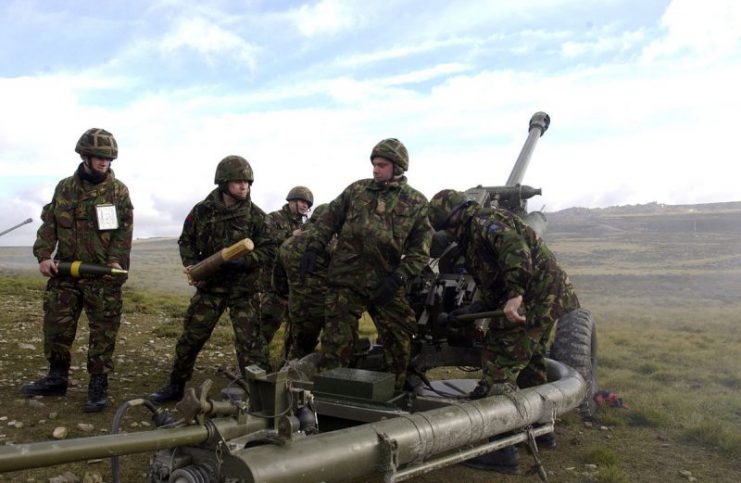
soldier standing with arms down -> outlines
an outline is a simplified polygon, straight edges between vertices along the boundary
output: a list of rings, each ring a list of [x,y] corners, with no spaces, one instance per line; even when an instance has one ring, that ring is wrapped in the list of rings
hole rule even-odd
[[[568,277],[540,237],[516,215],[502,209],[484,209],[466,198],[464,193],[452,190],[442,190],[431,199],[429,211],[430,220],[435,230],[444,230],[458,241],[465,257],[466,268],[476,282],[481,299],[450,314],[453,319],[457,315],[503,309],[505,319],[492,321],[487,333],[482,354],[483,376],[470,397],[474,398],[510,394],[518,388],[533,387],[547,382],[545,356],[546,344],[557,319],[569,312],[579,308],[579,302]],[[473,466],[509,472],[517,471],[516,447],[512,446],[468,461]],[[539,442],[556,446],[552,434],[539,438]]]
[[[185,384],[191,378],[197,355],[210,336],[221,315],[228,309],[235,336],[235,345],[240,372],[255,362],[249,358],[247,350],[257,335],[258,317],[255,307],[260,267],[273,260],[274,242],[267,231],[264,212],[249,199],[254,176],[251,167],[245,159],[231,154],[220,161],[216,170],[214,183],[218,185],[204,200],[195,205],[185,220],[182,233],[178,241],[181,258],[186,270],[220,250],[245,238],[250,238],[254,244],[255,250],[234,260],[224,262],[217,273],[205,280],[193,282],[197,290],[191,300],[183,322],[183,331],[175,348],[175,359],[168,384],[148,397],[154,403],[180,400],[183,396]]]
[[[110,167],[118,152],[116,140],[110,132],[95,128],[85,132],[78,141],[75,150],[83,159],[74,175],[59,182],[51,202],[44,207],[41,216],[42,220],[33,249],[41,274],[49,278],[44,297],[44,352],[50,366],[47,377],[23,386],[22,391],[25,395],[60,396],[66,394],[71,357],[70,352],[82,310],[86,312],[90,329],[87,368],[90,378],[84,412],[99,412],[107,406],[108,373],[113,370],[113,354],[118,330],[120,326],[122,305],[121,289],[126,277],[75,278],[59,275],[57,263],[78,261],[128,269],[129,265],[133,227],[133,208],[127,187],[115,177]]]
[[[323,370],[350,365],[358,336],[358,320],[364,311],[368,310],[376,325],[380,341],[383,346],[386,370],[395,374],[397,389],[402,389],[411,353],[411,338],[416,330],[415,315],[405,297],[406,281],[420,272],[429,260],[431,231],[427,215],[427,199],[408,184],[404,173],[408,168],[409,159],[407,149],[399,140],[391,138],[380,141],[372,150],[370,157],[373,168],[373,178],[360,180],[348,186],[329,206],[327,212],[320,217],[310,231],[311,239],[302,257],[302,269],[304,273],[313,271],[317,256],[323,251],[334,234],[338,233],[338,241],[328,269],[329,290],[326,303],[325,324],[321,339],[322,361],[319,368]]]
[[[271,283],[273,262],[265,265],[261,278],[260,315],[260,324],[258,337],[254,341],[249,355],[265,369],[270,369],[269,348],[270,344],[276,332],[286,318],[288,310],[288,302],[285,297],[274,290]],[[291,189],[286,197],[287,202],[282,208],[267,215],[266,222],[278,246],[285,240],[302,227],[308,212],[313,204],[313,193],[305,186],[296,186]],[[290,340],[286,339],[287,346]],[[289,348],[286,346],[284,352]]]

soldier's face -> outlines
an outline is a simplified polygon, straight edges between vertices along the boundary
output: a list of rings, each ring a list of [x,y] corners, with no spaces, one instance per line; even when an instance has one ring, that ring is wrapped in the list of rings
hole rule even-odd
[[[294,213],[303,215],[303,216],[307,215],[309,210],[309,206],[307,202],[303,200],[289,200],[289,206],[290,210]]]
[[[92,156],[89,159],[89,166],[88,166],[90,170],[100,174],[106,174],[110,167],[112,159],[101,158]]]
[[[228,190],[230,195],[237,199],[242,200],[246,199],[250,191],[250,186],[248,181],[244,180],[237,181],[229,181],[228,186]]]
[[[382,183],[387,182],[391,180],[393,176],[393,170],[394,166],[393,163],[386,159],[381,157],[376,157],[372,159],[373,171],[373,177],[376,182]]]

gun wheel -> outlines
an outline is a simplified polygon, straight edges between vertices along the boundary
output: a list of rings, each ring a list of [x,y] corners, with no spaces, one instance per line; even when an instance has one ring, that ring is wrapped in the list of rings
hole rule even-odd
[[[590,311],[581,308],[566,314],[557,321],[556,328],[556,335],[550,350],[550,357],[575,369],[585,380],[587,384],[587,391],[584,399],[577,410],[582,418],[588,419],[592,417],[596,408],[596,404],[592,398],[598,389],[597,380],[597,339],[596,326]]]

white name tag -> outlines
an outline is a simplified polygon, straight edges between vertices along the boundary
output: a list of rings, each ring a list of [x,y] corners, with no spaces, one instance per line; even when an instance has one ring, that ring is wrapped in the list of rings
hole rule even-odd
[[[99,230],[113,230],[119,228],[116,208],[113,204],[96,205],[97,222]]]

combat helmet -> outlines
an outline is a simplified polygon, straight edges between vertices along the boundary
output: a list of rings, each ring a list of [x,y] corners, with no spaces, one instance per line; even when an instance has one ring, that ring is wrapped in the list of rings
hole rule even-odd
[[[314,200],[313,195],[309,188],[302,186],[294,186],[288,193],[286,197],[286,201],[297,200],[302,200],[309,204],[308,205],[310,208],[313,204]]]
[[[408,152],[405,146],[396,138],[387,138],[377,143],[372,150],[370,157],[371,161],[376,157],[382,157],[392,162],[395,166],[394,173],[396,175],[401,175],[403,172],[408,170],[409,162]]]
[[[245,180],[251,185],[254,180],[252,168],[246,159],[237,155],[229,155],[221,160],[218,165],[216,170],[214,183],[219,185],[234,181]]]
[[[83,156],[92,156],[112,160],[117,158],[118,152],[117,142],[112,134],[104,129],[96,128],[91,128],[84,132],[76,144],[75,151]]]
[[[435,194],[429,203],[428,212],[428,216],[431,224],[436,231],[444,230],[449,227],[450,222],[455,214],[459,211],[477,202],[467,199],[466,195],[462,192],[450,189],[446,189]]]

